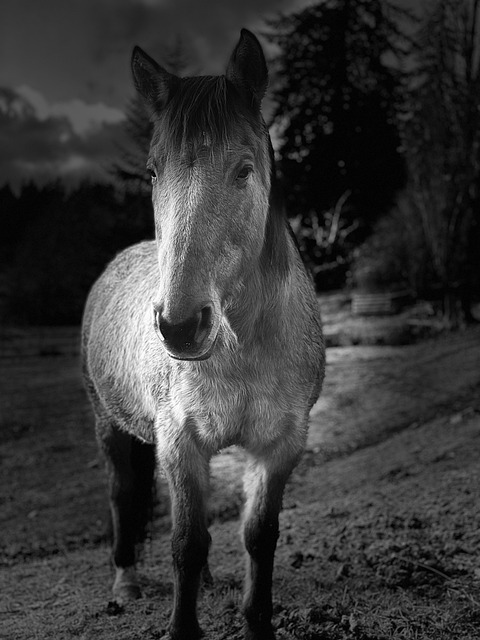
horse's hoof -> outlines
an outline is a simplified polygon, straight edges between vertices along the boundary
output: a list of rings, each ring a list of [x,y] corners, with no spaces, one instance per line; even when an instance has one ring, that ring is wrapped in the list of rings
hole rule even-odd
[[[172,623],[170,624],[166,635],[160,640],[199,640],[205,638],[204,632],[200,627],[197,622],[192,623],[188,625],[183,624],[179,625]]]
[[[141,591],[137,584],[124,584],[113,588],[113,594],[116,602],[120,604],[141,598]]]
[[[120,604],[133,600],[139,599],[141,596],[141,591],[138,585],[135,570],[132,566],[127,568],[116,568],[116,575],[114,584],[112,589],[115,600]]]

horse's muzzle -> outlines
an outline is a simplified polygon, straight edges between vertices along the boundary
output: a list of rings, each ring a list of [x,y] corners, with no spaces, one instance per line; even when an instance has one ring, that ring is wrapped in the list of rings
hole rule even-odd
[[[172,322],[164,316],[162,305],[154,305],[153,311],[155,330],[168,354],[173,358],[181,360],[202,360],[210,357],[216,339],[212,335],[214,320],[213,306],[209,304],[203,305],[188,317],[179,321]]]

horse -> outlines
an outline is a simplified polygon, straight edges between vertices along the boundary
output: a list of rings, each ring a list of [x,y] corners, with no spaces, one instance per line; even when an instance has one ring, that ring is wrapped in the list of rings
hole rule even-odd
[[[136,46],[131,61],[134,83],[150,113],[153,129],[147,167],[151,176],[155,239],[134,245],[118,254],[91,288],[84,312],[82,328],[82,355],[85,384],[94,410],[97,439],[106,459],[113,532],[114,597],[121,602],[141,596],[135,566],[136,548],[144,539],[151,511],[155,470],[158,464],[169,485],[172,515],[173,606],[167,634],[173,640],[197,640],[202,635],[197,616],[197,599],[211,541],[206,521],[210,458],[226,447],[236,444],[246,450],[242,527],[247,563],[242,609],[245,622],[245,639],[274,640],[272,621],[272,576],[284,487],[305,446],[309,411],[321,392],[325,360],[321,321],[312,282],[303,264],[282,203],[271,141],[260,107],[269,81],[263,49],[254,34],[243,29],[223,76],[176,77]]]

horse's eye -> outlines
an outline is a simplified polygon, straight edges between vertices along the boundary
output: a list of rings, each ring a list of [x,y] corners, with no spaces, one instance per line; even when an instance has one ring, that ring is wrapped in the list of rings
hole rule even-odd
[[[152,184],[156,182],[157,180],[157,175],[155,169],[152,167],[148,167],[147,170],[151,178],[151,180]]]
[[[253,171],[253,167],[249,165],[245,165],[238,173],[236,179],[237,177],[237,181],[241,182],[245,182],[250,175]]]

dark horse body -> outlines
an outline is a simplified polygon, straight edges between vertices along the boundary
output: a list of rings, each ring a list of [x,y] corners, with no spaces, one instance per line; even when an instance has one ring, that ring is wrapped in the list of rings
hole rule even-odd
[[[223,448],[236,443],[250,455],[245,474],[246,502],[243,519],[243,535],[248,558],[244,600],[247,639],[264,640],[274,638],[271,624],[273,559],[278,535],[278,519],[284,487],[305,446],[309,410],[319,395],[324,369],[324,350],[316,299],[278,200],[270,139],[259,109],[267,83],[266,65],[260,45],[253,35],[244,30],[224,76],[180,79],[168,73],[136,47],[131,64],[136,85],[151,110],[154,130],[148,165],[152,174],[156,241],[136,245],[118,255],[92,289],[85,310],[83,328],[83,360],[86,385],[95,411],[97,435],[107,459],[114,534],[115,596],[120,599],[139,597],[134,565],[136,543],[142,539],[147,521],[156,460],[167,477],[172,500],[174,588],[174,601],[169,633],[173,640],[194,640],[201,636],[195,609],[201,571],[206,565],[210,541],[206,512],[210,457]]]

